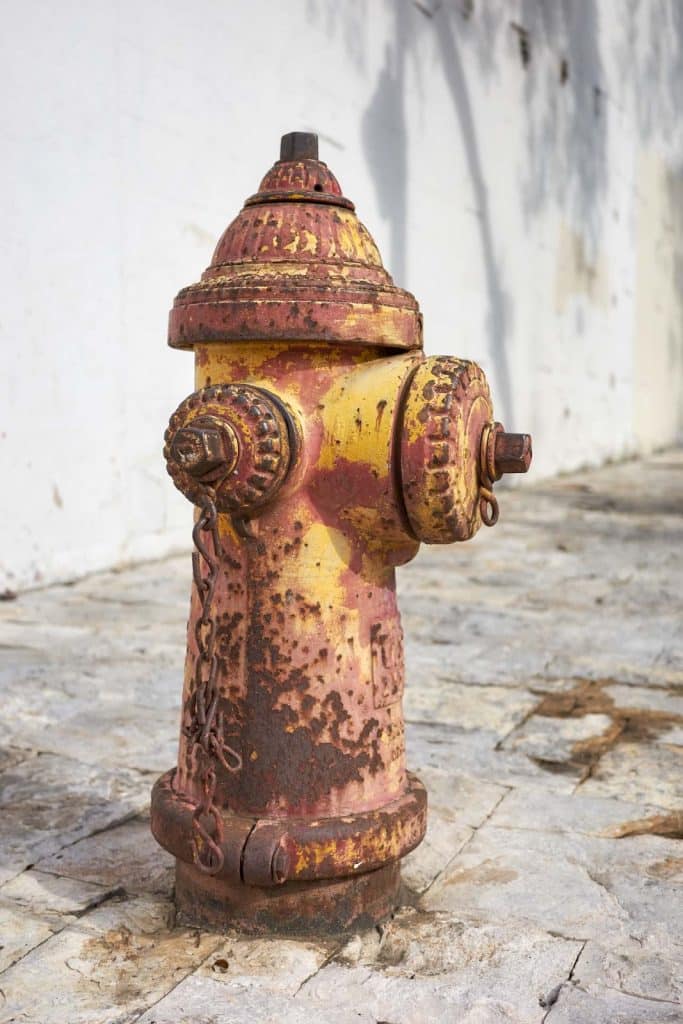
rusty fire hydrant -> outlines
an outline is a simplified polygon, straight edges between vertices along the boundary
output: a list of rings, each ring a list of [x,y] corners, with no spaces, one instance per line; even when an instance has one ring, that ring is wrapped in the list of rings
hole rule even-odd
[[[164,451],[175,485],[196,505],[192,589],[178,766],[158,780],[151,799],[154,837],[177,858],[176,899],[182,920],[212,929],[338,931],[384,918],[397,903],[400,858],[422,841],[426,825],[426,793],[419,780],[405,770],[402,698],[404,683],[403,639],[395,593],[395,567],[413,559],[420,544],[465,540],[498,518],[493,484],[504,473],[527,471],[532,456],[529,436],[508,434],[494,421],[486,377],[476,364],[456,358],[423,356],[421,316],[413,296],[393,285],[372,239],[326,165],[318,160],[316,135],[293,133],[282,138],[281,157],[226,231],[202,280],[179,293],[170,316],[170,346],[195,350],[196,389],[171,416]]]

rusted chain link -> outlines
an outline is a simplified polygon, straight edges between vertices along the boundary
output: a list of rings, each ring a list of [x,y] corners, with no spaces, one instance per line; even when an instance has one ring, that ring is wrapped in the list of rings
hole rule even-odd
[[[202,500],[198,517],[192,533],[195,550],[192,556],[193,579],[201,604],[201,614],[194,625],[197,653],[194,669],[194,686],[189,705],[189,723],[182,728],[198,756],[202,793],[193,815],[193,859],[197,867],[205,873],[213,875],[222,869],[224,857],[221,847],[223,838],[223,822],[215,799],[216,781],[215,759],[229,772],[238,772],[242,767],[242,760],[239,754],[223,741],[223,714],[218,710],[219,690],[217,684],[218,660],[215,649],[216,623],[213,613],[213,599],[220,568],[221,551],[216,504],[208,493]],[[206,818],[211,819],[210,829],[206,827]],[[202,560],[208,569],[203,574]]]

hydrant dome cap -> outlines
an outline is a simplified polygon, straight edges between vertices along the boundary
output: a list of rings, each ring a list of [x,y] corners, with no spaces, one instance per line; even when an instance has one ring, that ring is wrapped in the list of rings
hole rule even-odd
[[[322,161],[314,158],[318,140],[309,133],[291,133],[283,137],[281,151],[288,159],[279,159],[263,178],[259,192],[250,197],[219,240],[211,263],[198,283],[182,290],[176,298],[169,321],[169,345],[188,349],[198,343],[239,341],[309,341],[380,346],[397,351],[422,348],[422,320],[415,297],[396,286],[383,266],[375,241],[355,215],[353,203],[344,197],[337,179]]]

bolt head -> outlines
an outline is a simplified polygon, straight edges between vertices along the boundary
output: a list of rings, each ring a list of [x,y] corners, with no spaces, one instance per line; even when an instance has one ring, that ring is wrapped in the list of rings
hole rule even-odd
[[[528,434],[512,434],[501,430],[493,435],[494,451],[494,459],[497,477],[512,473],[525,473],[529,470],[532,459],[532,437]]]
[[[216,423],[207,417],[205,421],[198,419],[192,423],[177,430],[170,444],[170,458],[184,471],[201,482],[212,482],[226,475],[234,467],[237,457],[237,443],[233,432],[227,425]]]

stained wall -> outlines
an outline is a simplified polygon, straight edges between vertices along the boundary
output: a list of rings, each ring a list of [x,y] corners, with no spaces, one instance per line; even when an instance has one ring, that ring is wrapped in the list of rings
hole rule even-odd
[[[321,151],[374,236],[396,281],[417,294],[424,312],[427,349],[477,359],[487,371],[505,426],[535,434],[535,478],[663,447],[680,438],[683,425],[683,126],[675,104],[683,92],[683,6],[675,0],[584,0],[580,3],[521,0],[259,0],[189,4],[166,0],[50,4],[30,0],[6,13],[2,38],[2,308],[3,373],[0,382],[0,469],[4,483],[0,559],[0,589],[34,586],[186,547],[191,510],[168,482],[159,452],[167,415],[192,388],[191,358],[165,347],[166,316],[173,296],[208,264],[216,239],[277,155],[279,135],[291,129],[319,131]]]

